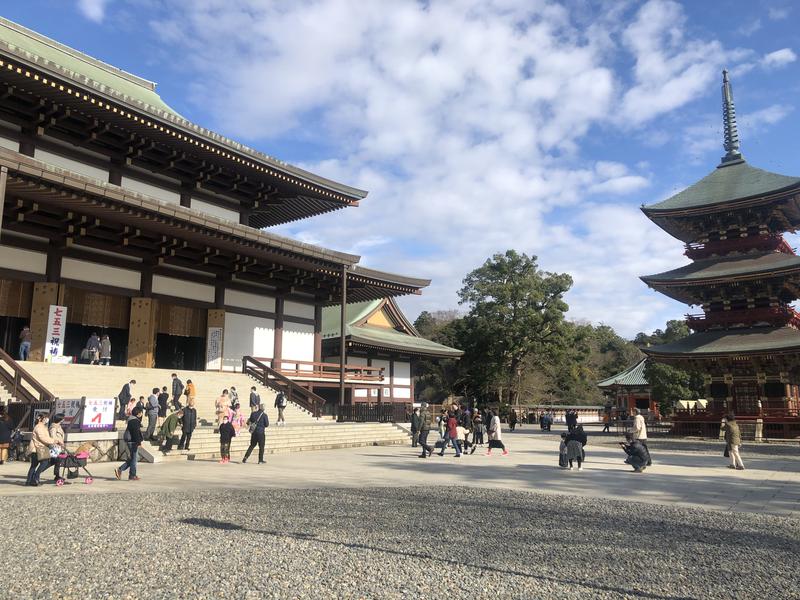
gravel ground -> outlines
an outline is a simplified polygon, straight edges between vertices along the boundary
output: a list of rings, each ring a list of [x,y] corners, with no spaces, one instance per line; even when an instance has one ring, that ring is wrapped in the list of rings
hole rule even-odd
[[[49,497],[6,497],[3,535],[6,551],[3,597],[9,598],[486,598],[799,598],[796,577],[800,548],[800,521],[778,517],[679,509],[659,506],[486,489],[371,488],[303,490],[227,490],[211,492],[93,496],[89,502],[77,496]]]

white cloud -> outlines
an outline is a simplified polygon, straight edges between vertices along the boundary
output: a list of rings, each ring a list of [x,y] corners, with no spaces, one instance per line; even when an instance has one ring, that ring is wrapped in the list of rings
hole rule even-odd
[[[101,23],[105,17],[105,13],[109,0],[78,0],[78,7],[81,13],[88,19],[97,23]]]
[[[214,115],[209,125],[269,152],[273,140],[323,140],[329,157],[297,166],[371,191],[360,207],[282,226],[278,231],[311,242],[364,255],[363,265],[432,278],[435,283],[419,298],[402,299],[409,312],[453,308],[463,276],[493,253],[512,248],[539,256],[542,269],[572,272],[576,283],[569,296],[572,317],[603,321],[629,335],[664,324],[664,315],[676,316],[684,308],[646,289],[637,276],[682,265],[682,246],[647,220],[627,197],[652,185],[645,165],[634,168],[619,160],[594,161],[583,155],[582,145],[596,132],[623,126],[639,135],[647,122],[717,88],[718,71],[726,54],[719,42],[690,36],[679,4],[654,0],[640,7],[631,18],[628,5],[607,14],[570,14],[564,5],[541,0],[458,1],[377,3],[354,0],[309,0],[286,4],[247,0],[205,0],[183,4],[180,14],[154,17],[153,28],[195,74],[192,94],[198,110]],[[632,73],[615,70],[631,56],[636,60]],[[634,156],[632,165],[648,157]]]
[[[797,60],[797,56],[794,51],[789,48],[784,48],[767,54],[762,58],[761,63],[765,68],[780,68]]]
[[[683,105],[705,92],[717,76],[725,53],[717,40],[705,41],[688,39],[684,32],[686,28],[686,17],[680,5],[674,2],[662,0],[649,0],[638,12],[635,19],[623,32],[623,41],[635,58],[634,85],[623,94],[620,116],[620,123],[638,125]]]
[[[787,18],[790,13],[790,9],[786,7],[770,7],[768,10],[768,15],[769,19],[774,20],[782,20]]]
[[[762,28],[762,23],[760,19],[756,19],[748,23],[743,25],[736,31],[746,37],[751,36]]]

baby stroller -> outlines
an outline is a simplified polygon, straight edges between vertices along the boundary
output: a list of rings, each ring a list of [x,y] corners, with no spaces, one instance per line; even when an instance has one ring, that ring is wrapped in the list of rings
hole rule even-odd
[[[63,452],[58,455],[57,460],[60,476],[56,481],[56,485],[60,487],[67,483],[64,476],[66,475],[66,479],[74,479],[78,477],[81,469],[86,473],[84,480],[85,485],[93,483],[93,477],[86,467],[89,457],[89,453],[85,451],[81,451],[74,454]]]

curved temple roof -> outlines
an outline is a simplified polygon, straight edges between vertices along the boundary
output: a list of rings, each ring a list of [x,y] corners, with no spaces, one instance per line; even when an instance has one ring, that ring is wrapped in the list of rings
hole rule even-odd
[[[647,358],[644,358],[631,367],[613,376],[599,382],[596,385],[601,388],[610,388],[615,386],[636,387],[646,387],[650,385],[646,379],[644,374]]]
[[[755,255],[749,254],[727,258],[719,258],[697,261],[683,267],[658,274],[642,276],[642,280],[649,285],[674,285],[707,283],[711,280],[737,278],[745,278],[767,273],[771,275],[787,271],[800,269],[800,256],[781,252],[770,252],[763,254]]]
[[[739,354],[753,354],[768,355],[789,352],[797,352],[800,347],[800,332],[793,327],[758,327],[694,333],[673,343],[642,349],[646,354],[655,358],[702,357],[727,356]]]

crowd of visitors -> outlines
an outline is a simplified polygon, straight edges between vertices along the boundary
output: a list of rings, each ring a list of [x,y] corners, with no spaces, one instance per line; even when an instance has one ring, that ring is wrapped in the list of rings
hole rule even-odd
[[[488,432],[488,448],[486,454],[491,455],[492,449],[501,449],[504,456],[509,454],[502,440],[500,417],[488,410],[482,411],[475,409],[463,408],[456,404],[447,409],[443,409],[435,421],[440,440],[435,442],[435,447],[441,449],[438,456],[443,456],[448,447],[453,447],[456,457],[461,457],[467,450],[473,455],[477,448],[484,445],[484,435]],[[420,408],[415,408],[412,417],[412,447],[422,446],[421,458],[428,458],[433,454],[434,446],[428,445],[428,437],[430,433],[432,422],[428,404],[423,402]]]

